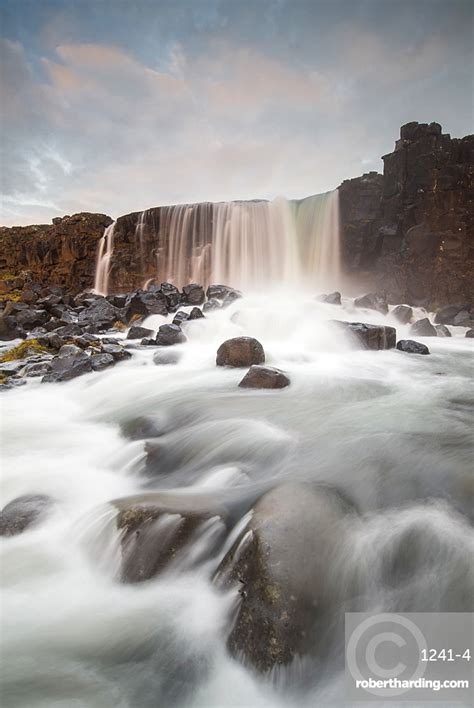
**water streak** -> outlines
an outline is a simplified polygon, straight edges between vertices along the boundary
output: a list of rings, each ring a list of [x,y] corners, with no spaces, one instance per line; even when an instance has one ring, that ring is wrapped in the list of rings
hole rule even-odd
[[[108,286],[112,259],[114,248],[114,231],[116,222],[114,222],[106,228],[103,236],[99,243],[99,247],[96,265],[96,270],[94,286],[94,290],[96,293],[106,295],[108,292]]]

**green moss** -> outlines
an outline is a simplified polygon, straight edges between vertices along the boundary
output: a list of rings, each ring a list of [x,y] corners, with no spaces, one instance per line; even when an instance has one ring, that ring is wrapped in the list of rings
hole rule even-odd
[[[5,294],[1,294],[0,297],[0,301],[5,302],[11,301],[16,302],[20,301],[21,297],[21,291],[19,290],[14,290],[10,292]]]
[[[50,353],[49,349],[40,344],[37,339],[31,339],[21,342],[20,344],[6,352],[0,359],[1,364],[2,363],[13,361],[21,359],[38,354],[43,354]]]

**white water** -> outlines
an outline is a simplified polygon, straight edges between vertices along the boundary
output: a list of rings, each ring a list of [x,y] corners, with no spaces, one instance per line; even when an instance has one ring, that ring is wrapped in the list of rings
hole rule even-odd
[[[451,339],[426,338],[431,356],[407,355],[397,351],[356,351],[327,325],[327,319],[338,318],[395,324],[390,315],[355,310],[350,300],[341,308],[314,301],[314,293],[275,292],[247,297],[186,326],[188,342],[178,347],[183,357],[178,365],[154,366],[154,348],[136,350],[133,358],[109,370],[57,385],[41,385],[37,380],[2,395],[3,458],[2,506],[20,494],[45,493],[56,498],[55,512],[41,525],[19,536],[0,540],[2,577],[2,705],[11,708],[231,708],[308,708],[345,700],[341,673],[326,673],[302,661],[267,678],[257,677],[226,654],[225,639],[236,594],[222,595],[211,586],[208,565],[131,587],[117,581],[121,553],[108,500],[171,486],[192,494],[198,489],[238,498],[257,485],[271,485],[282,479],[318,480],[339,485],[360,508],[361,520],[354,525],[341,563],[356,567],[367,583],[363,609],[460,609],[457,593],[472,593],[473,534],[467,518],[472,511],[471,445],[472,341],[464,338],[463,328],[450,328],[457,335]],[[242,334],[256,336],[264,344],[268,363],[285,369],[293,382],[288,389],[267,392],[237,389],[243,372],[215,367],[215,351],[223,339]],[[120,435],[120,424],[145,413],[155,416],[164,429],[163,443],[174,462],[169,475],[153,478],[142,475],[143,441],[130,442]],[[385,561],[413,534],[418,543],[418,560],[403,587],[386,587],[381,580]],[[165,319],[155,315],[146,322],[157,328]],[[397,326],[399,338],[407,337],[408,327]]]
[[[158,218],[155,210],[146,210],[139,215],[135,230],[135,258],[143,274],[142,285],[146,285],[153,276],[159,282],[171,282],[180,287],[189,283],[233,283],[234,287],[245,289],[255,288],[256,284],[263,289],[277,285],[298,286],[308,284],[322,288],[335,288],[340,282],[339,221],[339,197],[336,191],[310,197],[298,202],[291,202],[281,196],[271,201],[207,203],[162,207]],[[107,228],[99,245],[94,290],[106,295],[109,291],[114,245],[112,226]]]

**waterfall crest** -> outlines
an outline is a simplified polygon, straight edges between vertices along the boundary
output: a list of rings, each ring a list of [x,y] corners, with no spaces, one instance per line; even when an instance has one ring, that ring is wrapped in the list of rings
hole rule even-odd
[[[136,285],[144,287],[152,281],[171,282],[180,287],[190,282],[209,283],[225,283],[237,288],[252,289],[274,285],[310,284],[322,288],[336,287],[340,280],[339,207],[338,190],[296,201],[279,197],[271,201],[243,201],[176,205],[146,210],[134,216],[133,237],[123,239],[130,250],[129,257]],[[123,284],[113,274],[114,231],[123,219],[128,219],[127,224],[119,229],[128,229],[130,217],[123,217],[107,228],[99,244],[94,291],[107,295],[110,287],[120,289]]]

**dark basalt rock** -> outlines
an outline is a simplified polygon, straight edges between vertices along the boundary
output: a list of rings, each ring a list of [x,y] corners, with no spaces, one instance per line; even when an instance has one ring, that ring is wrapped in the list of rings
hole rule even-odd
[[[45,376],[50,372],[52,367],[50,359],[43,359],[42,361],[34,362],[27,364],[23,370],[23,374],[27,377],[34,377]]]
[[[127,339],[140,339],[144,338],[153,337],[154,331],[150,329],[143,327],[134,325],[130,327],[130,328],[127,334]]]
[[[201,309],[197,307],[194,307],[189,314],[188,320],[193,321],[191,320],[201,319],[205,317]]]
[[[186,337],[179,326],[175,324],[165,324],[160,326],[155,340],[156,345],[161,346],[169,346],[186,342]]]
[[[237,299],[242,298],[242,293],[236,289],[223,285],[209,285],[206,292],[206,296],[208,300],[215,300],[225,302],[226,306],[230,304]]]
[[[66,339],[60,336],[56,331],[52,331],[37,337],[39,344],[53,350],[57,351],[66,343]]]
[[[106,353],[102,353],[92,354],[90,358],[91,366],[94,371],[100,371],[113,365],[114,365],[116,360],[114,358],[111,354]]]
[[[50,314],[46,310],[36,309],[26,309],[17,313],[16,317],[17,325],[25,330],[30,330],[36,327],[44,325],[50,318]]]
[[[51,371],[43,377],[42,383],[67,381],[81,375],[92,371],[91,361],[89,356],[78,347],[74,345],[63,345],[59,351],[58,356],[54,357],[51,363]]]
[[[213,500],[203,496],[179,495],[164,492],[119,500],[113,503],[118,508],[117,527],[122,533],[122,581],[130,583],[145,581],[177,563],[188,568],[212,557],[224,540],[226,532],[226,511]],[[213,530],[212,542],[202,546],[201,552],[197,553],[196,543],[202,534]]]
[[[140,416],[140,417],[121,423],[121,431],[123,436],[131,440],[143,440],[158,437],[163,434],[163,429],[155,419],[149,416]]]
[[[449,328],[442,324],[440,325],[436,325],[435,327],[437,334],[438,337],[450,337],[452,336],[450,330],[449,332]]]
[[[194,283],[192,283],[183,287],[183,300],[186,304],[193,305],[200,305],[205,301],[205,296],[203,287]]]
[[[259,341],[251,337],[237,337],[225,341],[218,349],[215,363],[219,366],[244,367],[249,367],[255,364],[261,364],[265,362],[265,352]]]
[[[182,300],[182,296],[177,287],[170,283],[161,283],[159,290],[165,297],[169,311],[173,311],[178,308]]]
[[[474,329],[471,329],[467,331],[465,335],[466,338],[474,338]]]
[[[0,340],[5,341],[9,341],[20,338],[26,338],[26,333],[22,327],[18,326],[16,319],[14,316],[5,315],[4,312],[0,317]]]
[[[106,343],[102,345],[102,353],[108,354],[112,356],[115,361],[122,361],[131,358],[132,354],[126,349],[118,344],[112,343]]]
[[[186,312],[182,310],[179,310],[175,315],[173,319],[172,324],[179,326],[184,322],[188,320],[190,315]]]
[[[36,524],[46,515],[53,503],[51,497],[39,494],[37,495],[25,495],[18,497],[5,506],[0,513],[0,536],[11,536],[19,534],[28,528]]]
[[[455,319],[460,313],[464,313],[460,319],[469,319],[469,304],[459,304],[455,305],[450,305],[438,310],[433,321],[438,324],[449,324],[454,325],[456,324]]]
[[[437,331],[428,318],[424,318],[417,321],[411,326],[409,331],[410,335],[419,336],[437,336]]]
[[[391,315],[395,317],[400,324],[407,324],[411,321],[413,314],[412,308],[406,305],[398,305],[391,311]]]
[[[426,355],[431,354],[428,348],[425,344],[410,340],[400,340],[397,344],[397,349],[406,353]]]
[[[239,387],[244,388],[271,389],[279,389],[290,385],[290,380],[285,373],[278,369],[270,367],[257,365],[253,365],[246,374],[239,384]]]
[[[306,484],[283,484],[264,495],[254,507],[252,518],[220,565],[213,581],[223,590],[238,586],[241,597],[240,605],[228,641],[228,646],[232,654],[261,672],[269,671],[276,665],[287,665],[298,655],[311,654],[321,658],[328,657],[336,626],[342,631],[343,616],[339,609],[357,589],[346,578],[342,583],[340,555],[347,543],[350,514],[354,511],[335,491]]]
[[[341,305],[341,293],[337,291],[329,294],[323,294],[317,297],[317,300],[328,304]]]
[[[222,303],[218,300],[215,298],[213,298],[203,304],[202,309],[204,313],[219,309],[222,307]]]
[[[83,331],[80,325],[76,323],[72,323],[59,328],[55,330],[57,335],[63,338],[69,338],[82,335]]]
[[[472,320],[470,312],[467,310],[462,310],[454,317],[453,324],[456,326],[468,326],[468,325]]]
[[[95,298],[84,311],[81,312],[78,317],[78,324],[82,327],[88,327],[88,331],[93,332],[97,332],[109,329],[115,322],[120,319],[120,311],[104,298]]]
[[[386,301],[384,297],[380,295],[374,293],[370,293],[363,296],[359,297],[354,300],[354,306],[358,308],[368,309],[375,310],[385,315],[388,311],[388,306]]]
[[[108,295],[105,299],[116,308],[123,309],[126,305],[128,294],[115,294],[113,295]]]
[[[149,291],[138,290],[128,296],[125,307],[126,313],[126,317],[128,321],[135,315],[147,316],[153,314],[159,314],[165,316],[168,314],[168,310],[166,297],[159,290]]]
[[[347,332],[353,336],[353,340],[357,342],[367,349],[378,350],[394,348],[396,344],[396,329],[392,327],[356,322],[349,322],[336,320],[332,320],[331,323]]]

